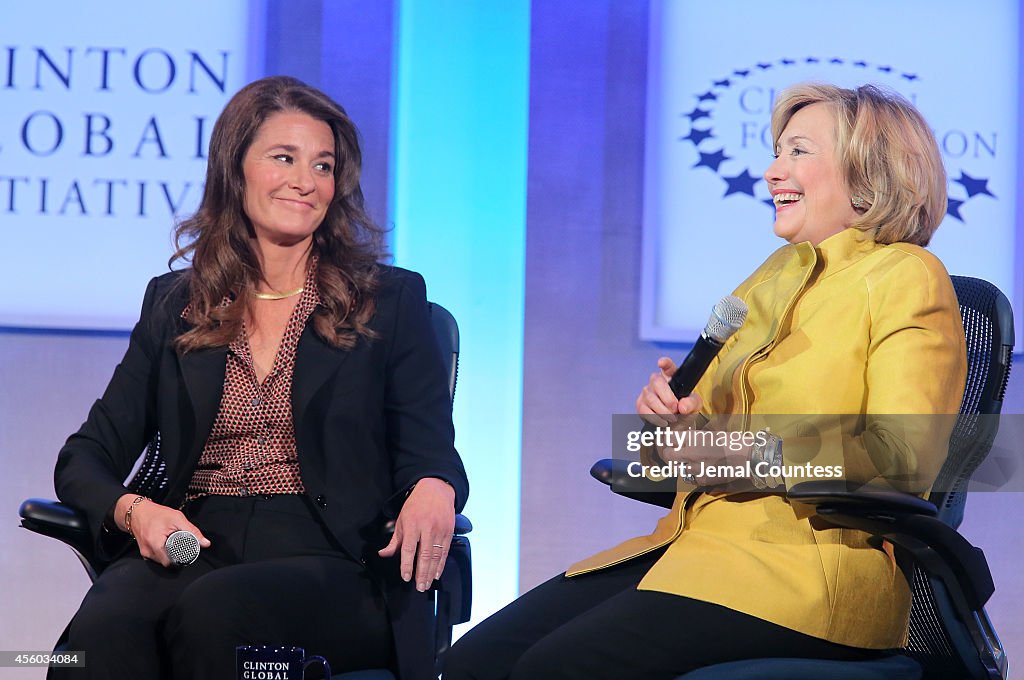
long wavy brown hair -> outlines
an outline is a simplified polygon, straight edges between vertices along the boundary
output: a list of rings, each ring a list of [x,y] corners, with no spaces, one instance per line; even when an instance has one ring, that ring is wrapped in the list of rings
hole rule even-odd
[[[371,338],[375,335],[367,325],[374,311],[374,294],[378,285],[378,262],[383,256],[383,232],[367,215],[360,183],[361,157],[356,128],[344,109],[322,92],[292,77],[276,76],[252,82],[233,96],[219,117],[212,132],[205,189],[199,210],[175,229],[175,252],[169,263],[181,260],[191,262],[186,278],[190,302],[188,318],[193,327],[176,339],[176,347],[183,352],[229,344],[241,331],[243,316],[263,275],[254,246],[255,232],[245,210],[244,158],[260,126],[275,112],[301,112],[330,126],[335,144],[335,194],[322,223],[313,234],[312,253],[318,257],[316,275],[321,304],[312,317],[315,331],[332,346],[349,349],[362,337]],[[221,304],[227,295],[234,300],[230,305]]]

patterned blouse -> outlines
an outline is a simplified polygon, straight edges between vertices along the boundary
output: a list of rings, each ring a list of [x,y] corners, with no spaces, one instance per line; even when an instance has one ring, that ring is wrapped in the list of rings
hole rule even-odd
[[[188,488],[187,501],[206,495],[244,496],[270,494],[299,494],[305,491],[300,477],[292,415],[291,390],[297,344],[307,322],[320,300],[316,284],[316,259],[314,255],[309,266],[303,292],[290,317],[270,372],[261,384],[258,380],[244,322],[239,335],[228,346],[226,371],[220,407]]]

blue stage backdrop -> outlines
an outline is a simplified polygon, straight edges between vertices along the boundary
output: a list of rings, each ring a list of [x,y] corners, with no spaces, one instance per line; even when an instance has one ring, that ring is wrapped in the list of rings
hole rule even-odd
[[[54,454],[100,391],[122,351],[147,279],[167,268],[173,223],[193,211],[202,189],[206,147],[214,118],[231,94],[253,78],[287,72],[322,88],[344,105],[363,132],[366,192],[374,218],[391,228],[395,263],[424,273],[430,297],[454,311],[462,328],[463,356],[455,408],[457,439],[472,481],[469,513],[474,523],[475,621],[586,554],[650,529],[655,511],[610,495],[586,475],[591,461],[609,455],[611,413],[627,413],[659,354],[682,356],[714,302],[778,246],[761,174],[772,158],[765,131],[771,103],[782,87],[809,78],[846,83],[879,82],[914,98],[936,130],[950,175],[950,209],[934,247],[952,272],[990,278],[1012,297],[1022,320],[1018,233],[1024,210],[1019,194],[1021,21],[1019,1],[994,0],[972,5],[955,0],[850,3],[659,0],[183,0],[165,5],[122,0],[5,3],[0,21],[0,235],[0,376],[25,389],[0,393],[0,447],[14,473],[0,478],[0,499],[10,512],[24,497],[50,494]],[[0,575],[5,581],[0,637],[12,648],[44,648],[58,634],[87,587],[84,575],[64,549],[17,529],[12,521],[0,526]],[[999,627],[1017,620],[1012,594],[1021,592],[1012,499],[991,493],[976,525],[1001,589],[992,603]],[[1020,389],[1011,385],[1007,410],[1020,408]],[[1004,637],[1024,641],[1016,623]]]
[[[0,301],[0,328],[31,343],[33,329],[61,336],[100,335],[121,342],[136,319],[147,279],[166,270],[174,224],[194,212],[203,190],[208,142],[214,121],[229,97],[247,82],[269,74],[291,74],[325,90],[346,108],[361,131],[364,156],[364,188],[372,217],[389,228],[394,264],[419,271],[426,277],[429,297],[453,311],[462,330],[462,365],[455,408],[457,445],[465,460],[473,487],[467,512],[479,530],[473,535],[477,620],[517,595],[526,179],[530,4],[516,0],[469,4],[456,0],[382,0],[370,6],[360,0],[183,0],[170,6],[98,1],[60,4],[60,22],[49,3],[24,3],[5,8],[0,25],[0,234],[0,288],[15,292]],[[11,456],[55,456],[59,443],[41,452],[14,445]],[[45,482],[20,492],[27,496],[49,494],[49,473]],[[88,404],[68,404],[69,419],[81,419]]]

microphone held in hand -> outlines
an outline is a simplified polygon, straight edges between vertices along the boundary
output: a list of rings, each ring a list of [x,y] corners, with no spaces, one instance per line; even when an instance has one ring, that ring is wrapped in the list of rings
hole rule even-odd
[[[191,564],[196,561],[200,552],[200,546],[198,538],[193,534],[185,530],[178,530],[168,536],[165,543],[165,550],[168,557],[174,565],[186,565]]]
[[[722,298],[714,307],[706,327],[690,352],[679,366],[669,381],[669,385],[677,399],[682,399],[690,394],[724,344],[742,325],[747,318],[748,306],[738,297],[730,295]]]

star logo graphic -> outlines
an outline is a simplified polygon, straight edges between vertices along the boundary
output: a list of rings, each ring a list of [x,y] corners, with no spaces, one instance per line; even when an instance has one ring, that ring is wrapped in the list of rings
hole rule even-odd
[[[963,218],[960,214],[959,211],[964,202],[953,198],[947,198],[947,207],[946,214],[951,217],[963,222]]]
[[[761,178],[750,175],[748,168],[745,168],[741,173],[733,177],[728,177],[724,176],[721,178],[727,182],[727,188],[723,198],[735,193],[745,194],[754,197],[754,192],[753,187]]]
[[[724,161],[733,158],[726,155],[723,150],[719,149],[719,150],[709,153],[700,152],[700,160],[692,168],[703,167],[707,167],[716,172],[718,172],[719,166]]]
[[[691,141],[696,147],[705,139],[714,137],[710,130],[703,130],[695,128],[692,128],[689,134],[684,137],[680,137],[681,140]]]
[[[684,115],[684,117],[690,118],[691,122],[695,122],[703,118],[710,118],[711,116],[709,111],[702,109],[698,107],[695,107],[694,110]]]
[[[737,194],[744,195],[775,210],[772,198],[764,199],[754,189],[763,177],[750,174],[750,164],[736,175],[726,175],[722,168],[725,161],[734,161],[729,169],[751,163],[745,151],[733,149],[716,134],[716,119],[720,118],[718,108],[731,100],[729,89],[734,85],[740,85],[742,79],[755,79],[766,76],[766,71],[781,66],[823,65],[847,69],[870,69],[907,83],[914,83],[922,79],[918,73],[907,71],[888,64],[871,63],[863,59],[823,55],[779,58],[772,61],[758,61],[749,66],[734,69],[719,80],[712,80],[712,86],[705,91],[694,92],[697,103],[690,112],[677,114],[690,121],[688,133],[675,139],[692,143],[697,156],[696,162],[689,166],[692,171],[704,167],[719,176],[726,185],[722,198]],[[949,180],[961,184],[966,192],[966,197],[959,199],[951,197],[947,199],[946,216],[964,222],[963,207],[976,196],[983,195],[998,199],[988,186],[990,178],[974,177],[961,170],[959,178]],[[701,144],[710,139],[715,140],[713,150],[700,149]],[[703,128],[696,127],[696,123],[702,119],[708,119]],[[727,149],[734,150],[734,155],[728,155]]]
[[[988,189],[987,185],[988,179],[978,178],[973,178],[961,170],[961,177],[952,181],[962,184],[968,193],[968,198],[972,198],[976,195],[983,194],[995,198],[995,195]]]

